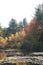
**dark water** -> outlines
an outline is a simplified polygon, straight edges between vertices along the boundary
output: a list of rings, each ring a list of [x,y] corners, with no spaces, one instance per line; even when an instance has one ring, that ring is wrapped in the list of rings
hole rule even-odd
[[[13,63],[8,63],[0,64],[1,65],[38,65],[40,64],[28,63],[24,62],[26,63],[15,63],[11,64]]]

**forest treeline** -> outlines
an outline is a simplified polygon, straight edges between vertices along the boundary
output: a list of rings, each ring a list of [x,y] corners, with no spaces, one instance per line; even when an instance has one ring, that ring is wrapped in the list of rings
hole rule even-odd
[[[36,51],[43,51],[43,4],[39,5],[35,10],[35,15],[29,24],[25,17],[22,22],[21,20],[18,24],[17,21],[15,19],[11,19],[10,23],[9,21],[9,26],[6,28],[2,28],[0,24],[0,50],[1,48],[4,49],[10,48],[17,49],[26,49],[24,50],[29,52]]]

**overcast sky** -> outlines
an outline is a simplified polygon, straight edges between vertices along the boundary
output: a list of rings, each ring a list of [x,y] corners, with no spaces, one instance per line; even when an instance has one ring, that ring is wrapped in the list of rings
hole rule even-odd
[[[43,0],[0,0],[0,21],[1,25],[5,27],[9,25],[8,24],[12,17],[13,18],[17,20],[17,22],[18,22],[22,20],[24,20],[22,19],[26,17],[28,22],[30,22],[30,21],[34,15],[35,9],[35,7],[39,4],[43,3]]]

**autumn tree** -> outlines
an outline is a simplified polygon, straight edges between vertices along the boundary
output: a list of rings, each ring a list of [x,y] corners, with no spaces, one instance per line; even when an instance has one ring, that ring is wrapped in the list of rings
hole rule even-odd
[[[41,5],[39,5],[36,10],[35,15],[35,19],[34,17],[30,24],[28,30],[30,29],[30,33],[29,31],[28,34],[25,38],[27,40],[31,42],[32,46],[32,50],[30,51],[43,51],[43,4]]]

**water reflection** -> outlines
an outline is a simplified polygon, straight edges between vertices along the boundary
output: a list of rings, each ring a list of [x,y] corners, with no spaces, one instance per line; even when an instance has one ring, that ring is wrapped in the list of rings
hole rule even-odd
[[[15,55],[15,56],[18,55],[20,56],[21,54],[23,57],[24,53],[20,50],[16,49],[10,49],[6,50],[1,50],[0,52],[1,54],[5,53],[7,55],[12,55],[10,56]]]
[[[29,61],[34,62],[32,61],[33,59],[35,63],[36,63],[37,58],[35,57],[34,59],[32,56],[32,58],[28,56],[25,54],[27,56],[24,56],[24,54],[21,50],[15,49],[11,49],[7,50],[0,50],[0,65],[39,65],[39,64],[33,64],[29,62],[26,61]],[[31,59],[30,60],[30,58],[31,58]],[[22,62],[21,63],[21,61],[22,61]]]

